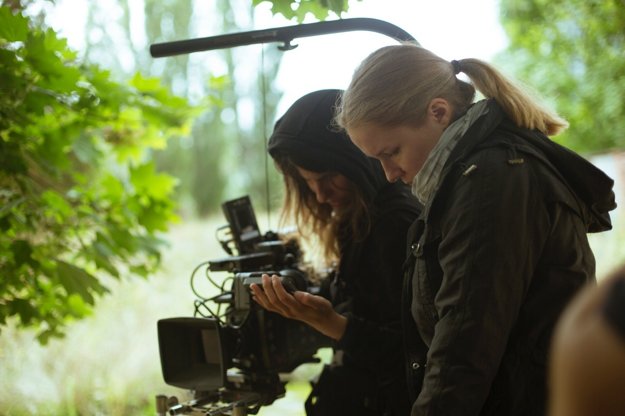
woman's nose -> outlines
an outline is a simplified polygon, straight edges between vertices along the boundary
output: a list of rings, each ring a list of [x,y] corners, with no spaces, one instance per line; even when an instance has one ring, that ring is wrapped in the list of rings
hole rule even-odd
[[[318,202],[322,204],[327,202],[329,198],[329,192],[323,188],[318,188],[318,190],[316,193],[316,197]]]
[[[314,182],[311,186],[312,190],[316,197],[318,203],[322,204],[323,203],[327,202],[328,199],[330,194],[329,187],[324,185],[323,183],[318,182]]]
[[[401,178],[402,174],[402,170],[394,163],[390,161],[381,161],[381,162],[387,181],[392,183],[396,181]]]

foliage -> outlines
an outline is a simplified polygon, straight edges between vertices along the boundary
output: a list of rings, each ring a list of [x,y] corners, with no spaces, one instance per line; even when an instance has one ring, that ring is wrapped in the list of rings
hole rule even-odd
[[[253,0],[254,7],[263,2],[268,2],[272,3],[271,9],[273,14],[280,14],[289,20],[295,19],[298,23],[303,22],[309,12],[318,20],[325,20],[331,11],[339,17],[348,10],[348,0]]]
[[[190,132],[177,140],[169,140],[167,147],[154,152],[153,157],[157,168],[176,177],[180,181],[173,197],[180,202],[180,214],[186,217],[197,215],[206,216],[220,211],[222,201],[248,193],[259,206],[267,192],[266,179],[273,184],[279,184],[279,176],[274,169],[266,169],[268,156],[263,146],[281,94],[275,82],[283,53],[274,44],[222,49],[155,59],[149,55],[149,44],[250,30],[254,26],[255,12],[249,0],[220,0],[208,2],[145,0],[141,11],[131,5],[136,3],[129,0],[118,0],[113,2],[93,1],[88,8],[84,26],[87,44],[81,51],[89,62],[97,62],[117,74],[126,74],[140,68],[142,73],[157,76],[163,84],[195,104],[203,111],[194,120]],[[110,54],[110,44],[115,44],[120,53]],[[103,14],[116,17],[102,19]]]
[[[542,94],[555,100],[557,109],[571,122],[571,128],[557,139],[579,151],[590,152],[602,151],[612,148],[625,148],[625,61],[622,54],[625,49],[625,2],[621,0],[501,0],[502,23],[511,41],[507,53],[499,59],[505,62],[519,74],[519,78],[524,79],[539,89]]]
[[[89,313],[97,297],[107,291],[106,280],[129,274],[147,275],[159,261],[161,240],[157,237],[175,217],[170,196],[176,184],[176,179],[158,172],[146,156],[151,149],[162,148],[170,134],[183,132],[191,110],[185,100],[172,96],[156,81],[136,74],[127,86],[113,81],[109,73],[96,66],[78,63],[74,52],[50,29],[35,25],[26,17],[0,6],[0,325],[6,325],[8,317],[16,317],[19,325],[37,327],[39,340],[45,343],[50,336],[59,336],[68,320],[83,317]]]

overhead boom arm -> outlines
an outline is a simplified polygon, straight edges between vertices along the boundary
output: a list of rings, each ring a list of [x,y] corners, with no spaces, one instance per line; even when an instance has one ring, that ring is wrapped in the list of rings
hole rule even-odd
[[[382,20],[370,18],[352,18],[320,22],[275,28],[243,32],[207,37],[152,44],[150,48],[151,56],[157,58],[232,47],[264,43],[277,42],[284,43],[279,48],[283,50],[289,50],[297,47],[290,44],[292,40],[298,38],[353,31],[369,31],[379,33],[390,37],[400,42],[406,41],[417,42],[410,34],[397,26]]]

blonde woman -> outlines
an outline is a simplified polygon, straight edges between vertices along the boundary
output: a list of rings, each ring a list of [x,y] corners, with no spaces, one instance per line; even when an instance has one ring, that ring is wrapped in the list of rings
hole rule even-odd
[[[611,229],[608,212],[615,207],[612,180],[586,160],[547,138],[567,128],[566,121],[543,106],[487,63],[476,59],[446,60],[419,46],[405,44],[381,48],[366,58],[354,74],[337,115],[337,121],[366,155],[379,159],[390,182],[404,181],[424,205],[423,214],[409,235],[411,272],[407,275],[406,306],[412,316],[404,324],[410,385],[413,396],[412,415],[498,415],[543,415],[546,411],[546,367],[553,328],[564,307],[583,285],[595,281],[595,261],[585,233]],[[476,88],[486,99],[475,101]],[[463,73],[469,81],[457,77]]]

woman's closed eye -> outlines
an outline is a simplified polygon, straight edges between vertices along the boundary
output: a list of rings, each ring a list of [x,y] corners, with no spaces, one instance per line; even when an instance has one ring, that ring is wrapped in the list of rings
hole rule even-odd
[[[380,152],[378,156],[380,158],[388,159],[393,157],[399,154],[400,149],[401,148],[397,147],[390,150],[381,152]]]
[[[324,173],[317,176],[311,177],[304,177],[304,179],[308,184],[315,183],[322,183],[330,181],[336,176],[336,174],[332,172],[327,172],[329,173]]]

